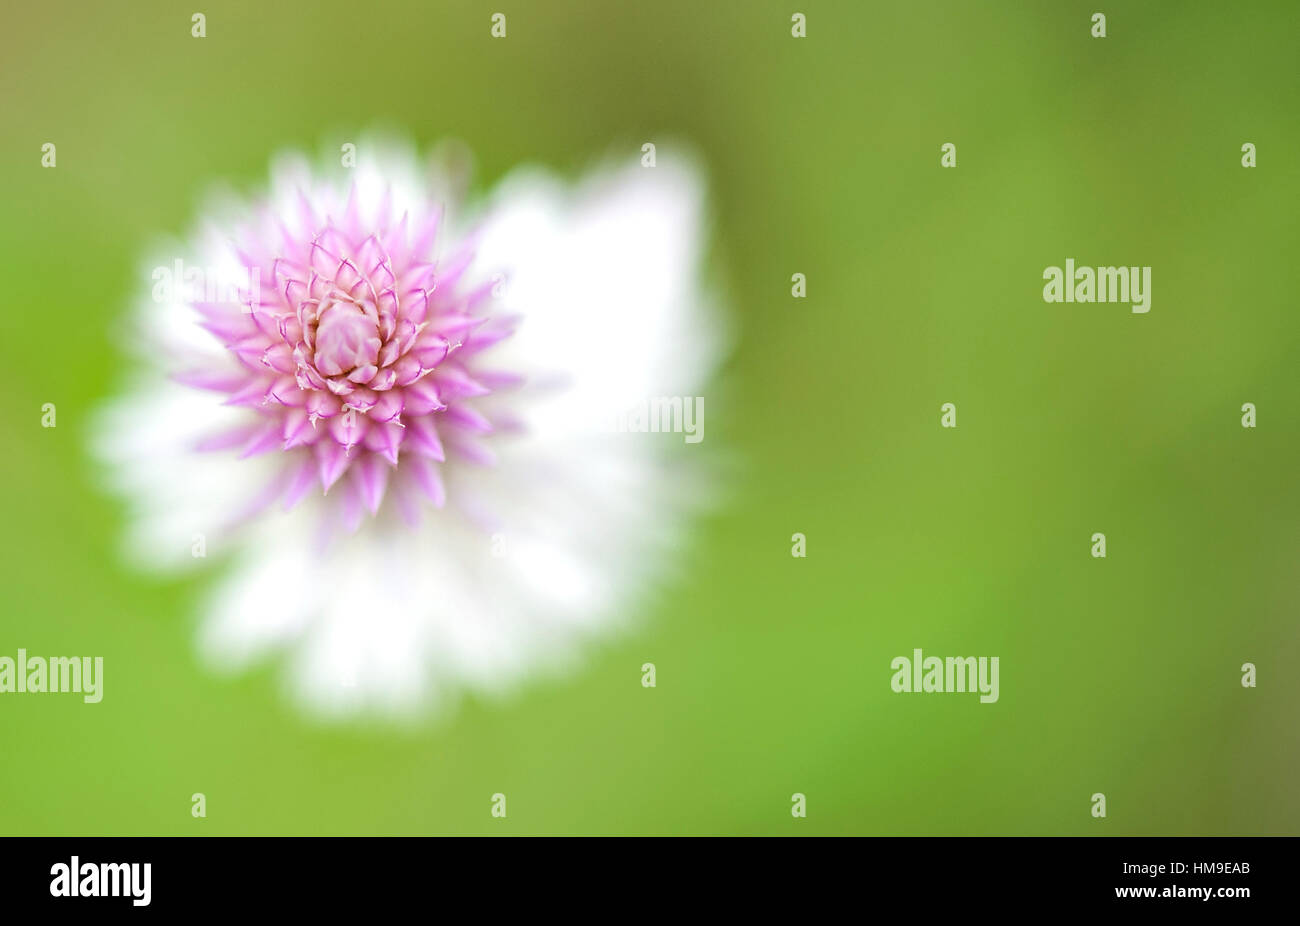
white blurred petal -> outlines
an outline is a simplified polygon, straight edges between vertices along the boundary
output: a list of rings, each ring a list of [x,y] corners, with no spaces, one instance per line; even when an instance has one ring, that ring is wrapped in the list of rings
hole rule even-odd
[[[154,565],[191,565],[191,535],[207,529],[215,546],[231,546],[236,554],[208,601],[199,643],[206,663],[235,671],[279,651],[287,652],[289,689],[310,711],[332,718],[370,712],[404,717],[455,699],[462,690],[503,693],[533,671],[570,665],[581,641],[628,621],[648,588],[663,578],[701,496],[697,467],[683,465],[692,450],[665,435],[609,433],[611,417],[655,396],[699,396],[713,374],[723,340],[718,317],[698,280],[704,235],[703,188],[694,169],[661,165],[602,172],[574,189],[537,170],[522,171],[503,182],[474,233],[477,249],[473,272],[482,280],[502,272],[501,311],[523,317],[516,332],[484,356],[491,368],[524,373],[525,387],[486,397],[483,408],[505,410],[524,425],[523,433],[491,436],[498,465],[483,468],[449,460],[445,467],[448,507],[428,510],[413,529],[385,509],[353,534],[322,538],[321,499],[309,499],[288,514],[274,506],[246,528],[221,526],[274,475],[274,460],[192,451],[194,440],[239,415],[211,395],[156,378],[144,381],[106,412],[96,445],[130,507],[135,559]],[[385,179],[393,182],[396,215],[431,189],[410,154],[387,148],[383,159],[358,157],[358,179],[371,209]],[[289,158],[276,162],[270,200],[287,215],[294,215],[299,189],[328,200],[305,162]],[[148,305],[141,316],[173,357],[201,346],[174,307]],[[209,238],[214,263],[223,245]]]

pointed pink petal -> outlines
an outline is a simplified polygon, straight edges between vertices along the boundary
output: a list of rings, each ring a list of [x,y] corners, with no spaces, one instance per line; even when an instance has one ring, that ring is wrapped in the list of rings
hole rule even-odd
[[[173,380],[188,386],[205,390],[229,393],[235,391],[248,382],[249,373],[242,370],[192,370],[178,373],[173,375]]]
[[[491,422],[480,413],[462,402],[451,404],[444,413],[444,419],[466,430],[481,434],[490,433],[493,429]]]
[[[418,360],[414,356],[407,354],[396,361],[392,367],[396,375],[396,386],[407,386],[419,379],[425,373]]]
[[[448,439],[447,443],[455,455],[463,458],[467,461],[482,466],[495,466],[497,461],[495,453],[477,442],[462,436],[455,436]]]
[[[405,295],[401,301],[402,307],[402,317],[417,326],[427,320],[429,312],[429,296],[427,291],[423,289],[415,289]]]
[[[369,414],[372,420],[378,422],[390,422],[403,412],[404,406],[403,392],[387,391],[379,395]]]
[[[365,436],[363,444],[366,448],[382,456],[394,465],[398,464],[398,454],[404,438],[406,429],[401,425],[393,423],[380,423],[374,422],[370,427]]]
[[[317,466],[314,460],[309,456],[304,456],[302,461],[290,476],[283,498],[283,505],[285,510],[290,510],[301,500],[312,485],[316,483],[317,475]]]
[[[485,324],[487,319],[458,314],[444,314],[435,319],[430,328],[445,339],[452,342],[463,341],[467,333]]]
[[[367,384],[378,373],[378,366],[373,364],[366,364],[357,367],[347,374],[347,379],[354,383],[361,385]]]
[[[368,384],[369,388],[381,392],[389,390],[395,385],[397,377],[396,373],[392,368],[384,369],[378,371]]]
[[[276,379],[267,390],[267,396],[282,405],[293,407],[300,407],[304,405],[309,395],[314,394],[300,388],[295,377],[286,375]]]
[[[313,391],[308,394],[305,406],[309,415],[316,418],[332,418],[342,410],[342,404],[339,399],[328,393]]]
[[[283,374],[293,374],[296,369],[296,365],[293,348],[287,343],[281,341],[265,349],[261,358],[262,363]]]
[[[374,454],[363,454],[353,469],[353,476],[361,493],[362,501],[371,514],[376,514],[383,499],[391,467],[384,459]]]
[[[278,449],[281,442],[279,435],[281,430],[279,422],[274,421],[265,423],[248,442],[240,454],[240,458],[247,458],[274,449]]]
[[[360,412],[366,412],[377,402],[379,394],[370,389],[363,387],[358,387],[348,396],[344,403],[344,408],[353,408]]]
[[[456,364],[444,364],[430,376],[436,381],[439,396],[445,402],[451,402],[458,399],[476,397],[489,394],[490,390],[472,377]]]
[[[446,406],[440,398],[437,386],[429,376],[406,387],[403,391],[406,412],[412,415],[426,415],[436,410],[443,410]]]
[[[363,515],[363,508],[360,489],[355,480],[348,480],[344,487],[339,503],[341,516],[344,528],[350,533],[354,532],[359,528]]]
[[[402,464],[408,469],[416,484],[435,506],[441,508],[445,503],[445,490],[438,467],[424,458],[411,458]]]
[[[369,425],[368,421],[365,416],[351,410],[329,420],[330,433],[338,443],[347,448],[351,448],[363,438]]]
[[[431,417],[411,418],[407,424],[407,433],[404,445],[433,460],[440,462],[445,461],[445,454],[434,422]]]
[[[263,426],[261,422],[253,422],[219,432],[199,440],[194,445],[195,450],[205,452],[225,450],[244,445],[258,433]]]
[[[269,384],[263,377],[254,380],[227,398],[223,404],[229,406],[257,407],[266,404],[267,391]]]
[[[342,475],[348,468],[350,460],[346,451],[341,445],[331,440],[320,440],[314,445],[320,480],[323,488],[326,492]]]
[[[412,350],[413,354],[424,369],[432,369],[439,365],[447,356],[451,346],[447,340],[437,335],[428,334],[418,339]]]
[[[394,483],[390,490],[391,496],[394,500],[398,511],[403,520],[408,526],[413,528],[418,527],[420,520],[420,511],[417,499],[408,487],[408,483],[400,480]]]
[[[288,450],[294,447],[309,443],[311,438],[315,435],[315,430],[307,413],[304,409],[294,408],[289,410],[285,417],[281,431],[282,449]]]

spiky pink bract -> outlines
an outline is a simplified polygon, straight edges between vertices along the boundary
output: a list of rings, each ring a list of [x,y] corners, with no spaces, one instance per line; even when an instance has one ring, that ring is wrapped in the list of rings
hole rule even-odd
[[[203,444],[208,449],[237,448],[243,457],[271,453],[283,455],[281,493],[286,505],[296,503],[314,484],[326,492],[341,483],[343,520],[354,529],[363,510],[376,514],[395,481],[397,503],[408,520],[419,516],[412,502],[418,496],[441,508],[446,496],[440,468],[449,452],[475,462],[491,458],[479,440],[494,430],[493,421],[476,409],[474,400],[513,380],[510,372],[483,368],[479,354],[511,334],[510,319],[488,314],[495,280],[469,285],[465,273],[474,259],[473,240],[454,242],[440,254],[441,208],[429,201],[396,215],[389,190],[363,208],[360,184],[352,181],[343,200],[330,187],[309,191],[299,187],[290,218],[265,205],[233,232],[231,243],[241,268],[238,300],[194,302],[204,326],[230,354],[236,365],[194,367],[178,372],[181,383],[224,393],[225,404],[251,409],[256,418]]]

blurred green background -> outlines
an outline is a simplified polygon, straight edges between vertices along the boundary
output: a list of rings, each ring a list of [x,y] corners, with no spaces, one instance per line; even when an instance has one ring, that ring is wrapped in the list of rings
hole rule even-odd
[[[817,2],[327,2],[51,3],[3,13],[0,255],[7,397],[0,405],[0,509],[5,517],[0,653],[104,655],[106,697],[0,695],[0,834],[676,833],[805,834],[1246,834],[1299,832],[1300,400],[1295,282],[1300,4],[1278,2]],[[716,218],[711,259],[736,309],[737,345],[710,410],[709,442],[744,461],[730,506],[701,523],[686,566],[639,630],[590,649],[580,670],[499,704],[467,699],[452,717],[414,729],[307,725],[281,696],[272,667],[230,681],[197,669],[191,612],[214,574],[160,583],[121,565],[122,509],[102,494],[84,443],[89,414],[124,381],[121,330],[128,305],[146,291],[139,263],[156,235],[184,232],[212,182],[262,183],[271,154],[395,126],[425,147],[450,136],[474,149],[480,187],[527,161],[574,175],[611,151],[638,160],[643,141],[689,140],[708,166]],[[917,646],[934,655],[999,655],[1002,699],[892,693],[889,662]],[[1043,303],[1041,272],[1065,262],[1153,266],[1153,309]],[[957,403],[959,429],[939,428],[941,403]],[[1108,559],[1088,555],[1093,531],[1107,533]],[[1089,37],[1094,10],[1108,14],[1108,38]],[[791,299],[791,273],[808,274],[808,298]],[[494,11],[508,14],[507,39],[488,36]],[[1259,428],[1240,427],[1242,402],[1258,405]],[[1105,792],[1109,818],[1093,820],[1088,797]],[[642,662],[658,664],[658,688],[640,687]],[[957,144],[958,168],[939,168],[942,143]],[[40,428],[42,403],[57,403],[58,428]],[[790,37],[793,11],[808,15],[808,38]],[[488,814],[496,791],[509,795],[508,819]],[[208,818],[190,817],[191,793],[207,794]],[[44,142],[58,144],[57,169],[39,167]],[[189,37],[193,11],[207,14],[207,38]],[[808,818],[791,818],[791,793],[807,794]],[[1244,661],[1258,665],[1259,688],[1239,684]],[[793,532],[808,535],[807,559],[790,557]],[[1257,144],[1259,167],[1241,168],[1242,143]]]

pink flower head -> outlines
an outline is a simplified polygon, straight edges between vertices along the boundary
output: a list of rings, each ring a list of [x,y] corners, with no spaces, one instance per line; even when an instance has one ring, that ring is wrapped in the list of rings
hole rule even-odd
[[[392,483],[398,508],[408,520],[416,520],[418,496],[441,508],[446,498],[440,468],[449,452],[469,461],[490,462],[491,455],[480,439],[494,430],[494,423],[475,408],[475,400],[515,381],[510,374],[483,366],[481,354],[511,333],[510,319],[489,314],[495,280],[470,285],[465,276],[474,256],[472,242],[457,242],[441,260],[437,251],[442,212],[434,203],[395,216],[389,192],[363,209],[358,182],[352,182],[344,200],[327,189],[313,200],[299,187],[293,225],[267,206],[235,231],[233,245],[249,281],[239,301],[196,302],[203,324],[238,363],[192,368],[178,374],[183,383],[225,393],[225,404],[252,409],[257,418],[203,442],[204,450],[238,447],[243,457],[276,452],[284,457],[284,477],[278,490],[290,506],[315,484],[327,491],[342,481],[344,519],[354,529],[363,510],[377,513]]]

